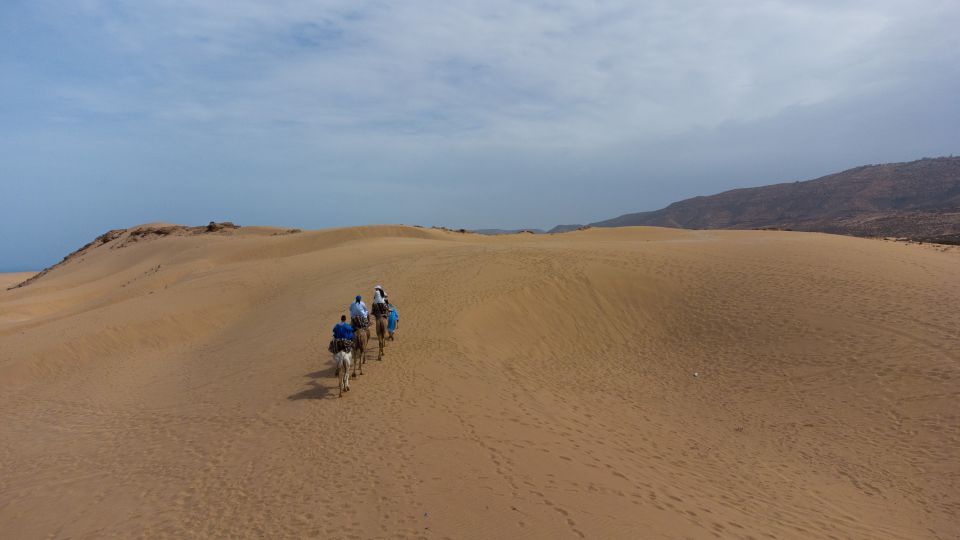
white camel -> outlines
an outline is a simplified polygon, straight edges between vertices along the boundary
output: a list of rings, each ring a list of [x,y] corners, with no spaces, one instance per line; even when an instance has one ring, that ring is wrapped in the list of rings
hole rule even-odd
[[[336,375],[338,379],[340,392],[338,397],[342,397],[344,391],[349,391],[350,370],[352,362],[352,354],[350,350],[345,350],[335,353],[333,356],[333,360],[336,366]]]

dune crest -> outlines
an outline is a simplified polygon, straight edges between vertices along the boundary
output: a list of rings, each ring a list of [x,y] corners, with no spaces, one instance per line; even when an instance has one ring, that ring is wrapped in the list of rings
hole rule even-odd
[[[767,231],[690,231],[644,227],[493,237],[403,226],[380,226],[297,232],[260,226],[199,231],[167,223],[109,232],[25,286],[0,292],[0,526],[5,536],[583,538],[777,537],[944,538],[954,535],[960,518],[960,427],[956,405],[960,381],[960,250],[806,233]],[[383,283],[402,316],[396,340],[340,400],[327,346],[331,329],[356,293],[369,300],[375,283]]]

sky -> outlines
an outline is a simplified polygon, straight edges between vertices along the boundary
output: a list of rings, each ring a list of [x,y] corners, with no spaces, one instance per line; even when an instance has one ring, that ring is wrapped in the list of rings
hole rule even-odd
[[[198,225],[212,220],[308,229],[381,223],[478,228],[515,228],[591,222],[728,189],[813,178],[860,165],[960,154],[960,1],[876,0],[421,1],[81,0],[0,0],[0,271],[41,269],[108,230],[159,221]]]

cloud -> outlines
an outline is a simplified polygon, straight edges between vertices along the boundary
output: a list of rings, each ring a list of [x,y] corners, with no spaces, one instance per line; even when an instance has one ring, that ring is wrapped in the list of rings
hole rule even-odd
[[[787,107],[819,103],[861,91],[865,86],[895,83],[899,72],[888,63],[909,63],[916,45],[893,49],[889,39],[957,12],[946,3],[919,12],[910,3],[734,2],[455,2],[199,2],[127,3],[89,2],[79,14],[61,14],[60,2],[30,12],[30,16],[65,35],[83,58],[102,54],[113,72],[65,86],[63,104],[82,114],[139,114],[164,122],[236,122],[263,126],[298,124],[317,130],[342,130],[380,134],[464,136],[471,140],[605,143],[628,135],[653,139],[699,127],[772,116]],[[938,30],[941,40],[950,40],[945,23]],[[102,104],[87,98],[91,91],[102,97]]]
[[[129,219],[206,220],[202,208],[216,208],[277,223],[296,215],[300,226],[350,224],[374,220],[526,226],[598,219],[624,211],[642,210],[705,190],[829,172],[831,167],[901,158],[908,149],[927,154],[950,146],[940,139],[957,134],[954,91],[960,78],[953,51],[960,50],[960,6],[956,2],[856,1],[508,1],[444,2],[191,0],[124,2],[97,0],[69,3],[39,0],[5,2],[0,8],[0,115],[0,141],[9,172],[2,181],[32,184],[16,192],[27,208],[50,207],[50,188],[75,194],[62,204],[88,197],[86,185],[124,192],[127,182],[178,186],[194,199],[178,206],[155,187],[141,188],[155,197],[115,198]],[[334,209],[318,217],[284,197],[312,198],[370,185],[403,205],[373,200],[366,216]],[[823,137],[824,122],[846,137]],[[276,200],[273,210],[257,207],[262,200]],[[777,169],[773,156],[794,166]],[[268,183],[276,196],[263,198]],[[743,149],[763,148],[763,156]]]

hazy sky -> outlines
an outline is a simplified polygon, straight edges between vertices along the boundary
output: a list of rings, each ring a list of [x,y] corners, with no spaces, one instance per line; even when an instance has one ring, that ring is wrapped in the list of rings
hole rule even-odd
[[[655,1],[346,1],[145,0],[0,0],[0,271],[47,266],[104,231],[157,220],[199,225],[211,220],[310,228],[377,223],[399,223],[464,227],[539,227],[598,220],[629,212],[656,209],[678,199],[740,187],[811,178],[858,165],[960,153],[960,4],[957,0]]]

